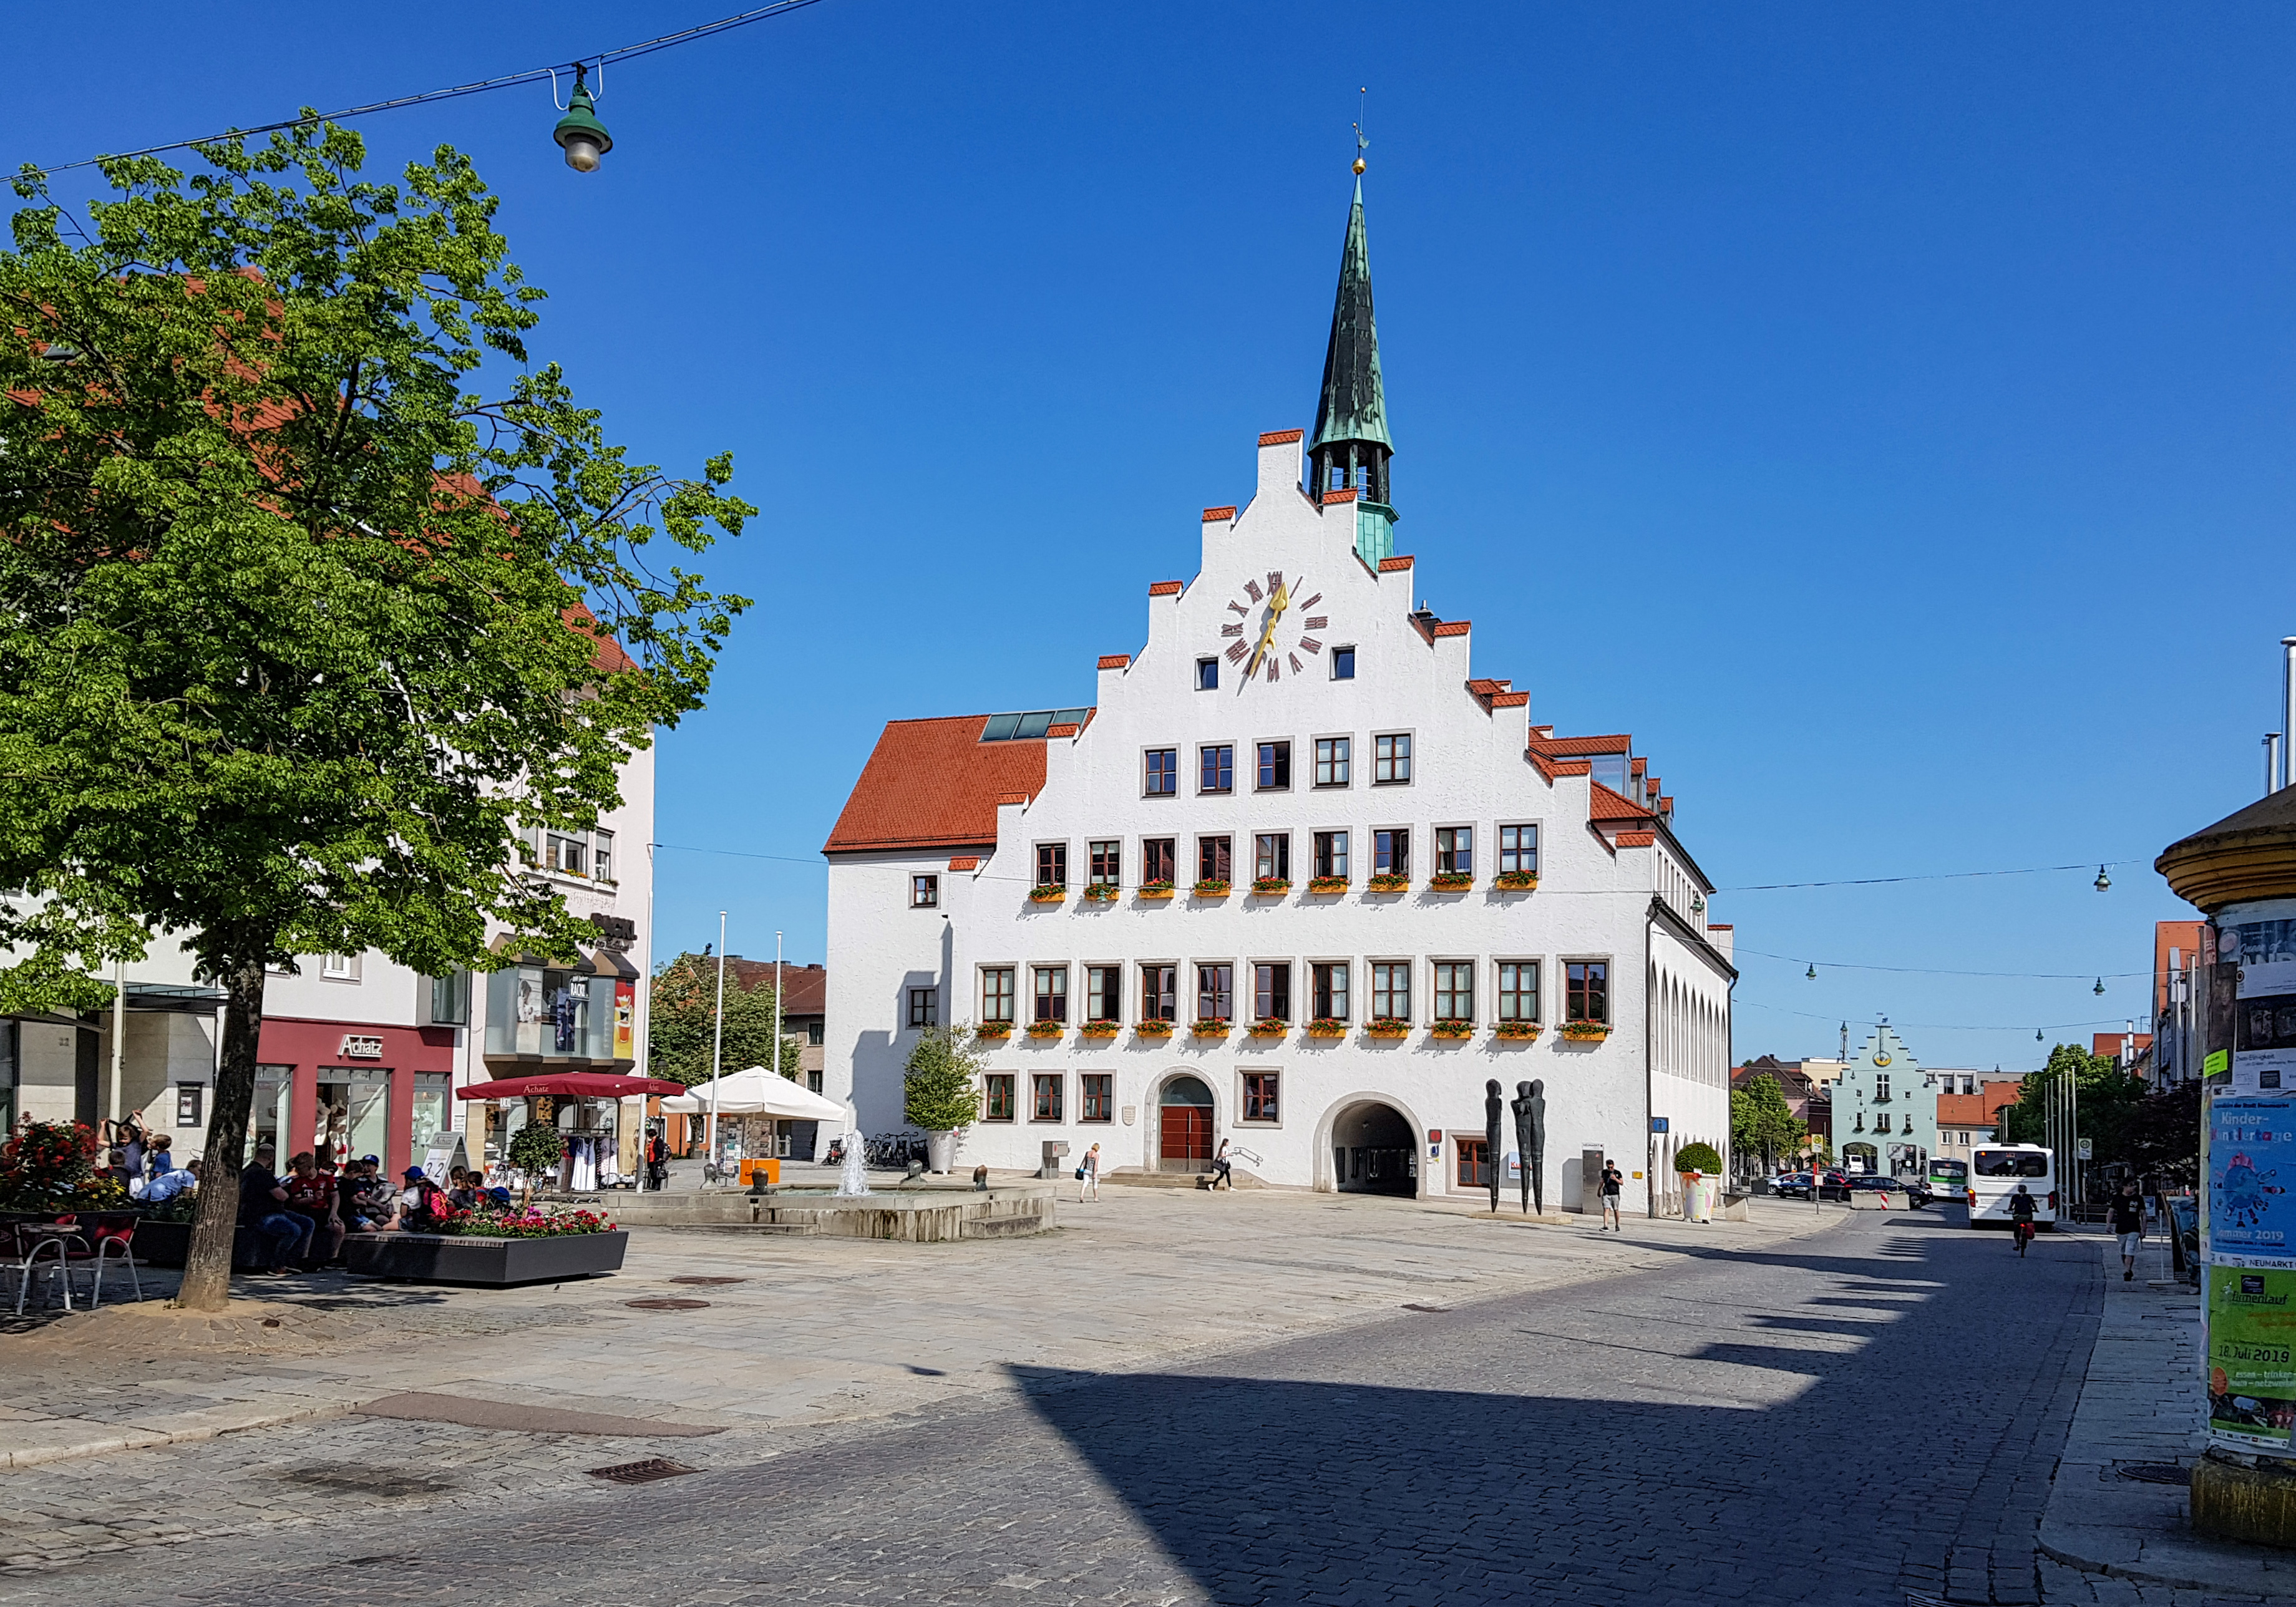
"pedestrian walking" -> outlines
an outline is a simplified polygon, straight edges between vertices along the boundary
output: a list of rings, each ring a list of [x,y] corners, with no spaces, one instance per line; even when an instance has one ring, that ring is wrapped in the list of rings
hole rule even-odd
[[[1620,1170],[1614,1162],[1606,1160],[1602,1176],[1601,1189],[1603,1227],[1607,1230],[1623,1231],[1620,1220],[1620,1203],[1624,1178]]]
[[[2144,1204],[2134,1184],[2126,1184],[2110,1203],[2112,1231],[2117,1235],[2124,1268],[2124,1282],[2133,1281],[2136,1258],[2143,1242],[2144,1218]]]
[[[1085,1154],[1077,1171],[1077,1177],[1080,1181],[1079,1203],[1088,1197],[1096,1201],[1099,1197],[1098,1189],[1100,1176],[1101,1145],[1095,1142]]]
[[[1224,1181],[1233,1192],[1233,1162],[1229,1156],[1230,1141],[1223,1136],[1212,1160],[1213,1171],[1209,1187],[1217,1189]]]

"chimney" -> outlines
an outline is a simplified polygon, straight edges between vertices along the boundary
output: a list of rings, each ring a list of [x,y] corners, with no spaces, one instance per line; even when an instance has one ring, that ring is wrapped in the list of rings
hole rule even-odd
[[[2278,787],[2289,785],[2290,742],[2292,734],[2296,734],[2296,635],[2281,638],[2284,652],[2281,734],[2283,740],[2280,745]]]

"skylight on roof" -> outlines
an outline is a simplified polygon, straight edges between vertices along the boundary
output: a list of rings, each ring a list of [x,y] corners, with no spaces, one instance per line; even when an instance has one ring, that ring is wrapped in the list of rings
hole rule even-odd
[[[1044,738],[1054,724],[1081,724],[1091,711],[1089,707],[1014,713],[1001,713],[988,716],[980,740],[986,742]]]

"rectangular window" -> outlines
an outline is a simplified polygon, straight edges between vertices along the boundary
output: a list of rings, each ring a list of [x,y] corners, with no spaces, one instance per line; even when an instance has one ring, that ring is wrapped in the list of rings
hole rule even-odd
[[[1290,743],[1286,741],[1259,742],[1257,746],[1257,791],[1289,790],[1290,785]]]
[[[1588,755],[1591,780],[1623,796],[1628,791],[1629,756],[1624,752]]]
[[[1439,873],[1472,873],[1472,827],[1439,827],[1435,833],[1436,872]]]
[[[938,1025],[938,988],[912,988],[908,991],[908,1025],[911,1029],[920,1029]]]
[[[1349,833],[1344,831],[1317,832],[1314,834],[1315,876],[1346,878],[1350,874],[1349,868]]]
[[[988,967],[981,970],[981,1021],[986,1023],[1012,1023],[1014,1019],[1015,988],[1013,967]]]
[[[1373,980],[1372,1019],[1409,1021],[1411,1016],[1411,992],[1412,962],[1376,962],[1372,964]]]
[[[1889,1077],[1887,1073],[1877,1072],[1874,1080],[1874,1097],[1877,1103],[1887,1102],[1890,1099]]]
[[[1120,1020],[1120,968],[1113,965],[1095,965],[1086,968],[1086,1021],[1114,1022]]]
[[[1471,962],[1439,962],[1434,964],[1435,997],[1434,1013],[1438,1021],[1472,1021],[1474,1017],[1474,978],[1476,964]]]
[[[586,848],[582,840],[547,832],[545,840],[545,867],[566,874],[586,875]]]
[[[1538,826],[1534,824],[1501,825],[1499,829],[1499,873],[1537,874],[1538,869]]]
[[[1080,1108],[1080,1121],[1089,1123],[1106,1123],[1113,1120],[1112,1073],[1086,1073],[1079,1076]]]
[[[1352,646],[1334,648],[1331,658],[1332,679],[1338,680],[1356,678],[1356,649]]]
[[[1410,873],[1410,833],[1407,828],[1379,829],[1374,831],[1374,874],[1408,876]]]
[[[611,881],[613,832],[599,829],[592,833],[592,874],[599,881]]]
[[[1147,963],[1141,966],[1142,994],[1141,1020],[1169,1022],[1177,1020],[1177,966],[1172,964]]]
[[[1344,787],[1349,784],[1351,739],[1345,737],[1316,739],[1314,784],[1318,787]]]
[[[1114,839],[1091,841],[1088,846],[1090,882],[1094,885],[1114,887],[1120,882],[1120,843]]]
[[[938,876],[934,874],[912,875],[912,908],[935,908],[938,904]]]
[[[361,975],[361,955],[330,955],[324,957],[322,971],[324,978],[357,981]]]
[[[808,1091],[818,1094],[823,1092],[824,1078],[824,1071],[819,1069],[809,1070],[805,1076]]]
[[[1406,784],[1411,779],[1411,738],[1408,734],[1375,735],[1374,767],[1374,784]]]
[[[1223,744],[1204,746],[1200,749],[1200,791],[1203,793],[1226,793],[1233,790],[1233,746]]]
[[[1063,1077],[1060,1074],[1032,1074],[1032,1120],[1057,1122],[1063,1119]]]
[[[1254,964],[1255,1020],[1289,1021],[1291,1018],[1290,988],[1291,968],[1287,962]]]
[[[1318,963],[1311,967],[1313,992],[1312,1013],[1316,1019],[1347,1021],[1349,1013],[1349,990],[1350,966],[1346,963]]]
[[[1068,1020],[1068,969],[1064,964],[1033,967],[1034,987],[1034,1022],[1064,1022]]]
[[[457,971],[442,977],[430,978],[430,1020],[432,1024],[467,1025],[470,1020],[471,974],[466,971]]]
[[[1280,1075],[1274,1072],[1245,1072],[1243,1076],[1244,1097],[1242,1119],[1254,1122],[1275,1123],[1280,1120]]]
[[[815,1019],[808,1022],[806,1029],[806,1041],[809,1046],[824,1046],[825,1040],[824,1031],[825,1024],[821,1019]]]
[[[1144,793],[1149,796],[1168,796],[1177,793],[1177,750],[1170,749],[1147,750],[1144,757]]]
[[[1488,1155],[1485,1138],[1456,1138],[1456,1174],[1458,1185],[1462,1189],[1488,1188],[1490,1181]]]
[[[1538,1021],[1538,962],[1501,962],[1498,966],[1498,1020],[1502,1021]]]
[[[175,1124],[180,1127],[194,1127],[203,1126],[204,1085],[193,1082],[177,1084]]]
[[[1607,1023],[1607,963],[1596,961],[1566,961],[1566,1021],[1601,1023]]]
[[[1177,879],[1176,841],[1172,839],[1146,839],[1142,843],[1143,862],[1141,874],[1144,882],[1173,881]]]
[[[1197,1014],[1199,1020],[1230,1020],[1233,1015],[1233,966],[1224,964],[1202,964],[1198,966],[1199,995]]]
[[[1015,1119],[1015,1078],[1013,1073],[988,1073],[984,1076],[984,1119],[989,1121],[1012,1121]]]
[[[1062,842],[1039,843],[1037,847],[1037,884],[1040,886],[1065,886],[1067,881],[1066,844]]]
[[[1216,691],[1219,684],[1218,658],[1199,658],[1196,662],[1196,686],[1199,691]]]
[[[1255,835],[1255,877],[1290,880],[1288,833],[1259,833]]]
[[[1200,838],[1198,880],[1208,881],[1226,881],[1231,879],[1231,840],[1226,835]]]

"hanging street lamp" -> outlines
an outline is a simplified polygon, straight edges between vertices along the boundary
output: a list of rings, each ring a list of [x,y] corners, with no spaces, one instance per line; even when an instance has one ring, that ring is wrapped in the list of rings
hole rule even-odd
[[[584,174],[595,171],[603,154],[611,150],[613,142],[605,126],[595,117],[594,99],[586,85],[586,68],[576,64],[577,79],[565,116],[555,126],[553,137],[562,149],[568,167]]]
[[[1807,980],[1816,980],[1817,975],[1814,963],[1811,963],[1806,973]]]
[[[2105,865],[2101,864],[2094,885],[2096,890],[2101,893],[2108,891],[2112,884]]]
[[[2095,995],[2101,996],[2104,994],[2105,988],[2100,976],[2095,982],[2093,991]]]

